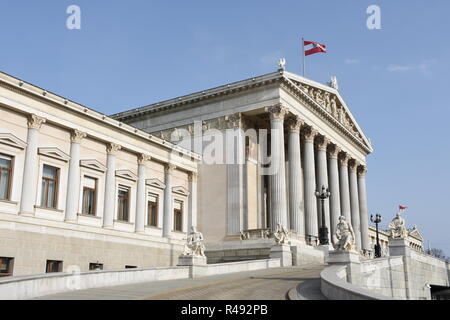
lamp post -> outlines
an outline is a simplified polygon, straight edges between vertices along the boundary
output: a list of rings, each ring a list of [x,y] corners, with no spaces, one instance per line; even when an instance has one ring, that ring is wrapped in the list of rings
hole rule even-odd
[[[375,217],[375,219],[373,215],[372,214],[370,218],[373,223],[375,223],[376,227],[376,244],[374,248],[375,250],[375,258],[380,258],[381,256],[381,248],[379,240],[379,231],[378,224],[382,221],[381,216],[380,214],[376,214]]]
[[[319,229],[319,239],[320,245],[327,245],[329,244],[328,235],[328,229],[325,222],[325,218],[324,201],[328,198],[329,198],[331,194],[328,189],[324,186],[322,186],[322,188],[321,192],[320,192],[316,190],[315,193],[316,197],[321,200],[321,209],[322,223]]]

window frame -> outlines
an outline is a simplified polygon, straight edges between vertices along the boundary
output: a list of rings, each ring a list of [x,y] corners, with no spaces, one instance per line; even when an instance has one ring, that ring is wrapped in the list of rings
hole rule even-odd
[[[14,257],[0,257],[0,259],[6,259],[7,261],[6,266],[7,264],[6,271],[8,272],[1,272],[1,269],[0,272],[0,278],[2,277],[13,276],[14,268]]]
[[[10,155],[5,153],[0,153],[0,157],[2,156],[6,158],[10,158],[10,168],[2,167],[0,165],[0,183],[2,174],[1,176],[2,171],[7,171],[9,172],[8,183],[6,191],[6,198],[0,200],[5,201],[11,201],[12,185],[14,169],[15,156]]]
[[[117,196],[117,221],[122,222],[129,222],[130,220],[131,191],[131,187],[124,185],[120,184],[118,185]],[[127,196],[126,201],[127,199],[126,212],[126,220],[121,217],[121,212],[123,212],[123,211],[119,209],[124,208],[123,204],[121,204],[121,200],[122,196],[120,195],[120,191],[124,191],[125,188],[127,191]]]
[[[46,260],[46,273],[58,273],[63,271],[63,261],[57,260]],[[50,266],[55,263],[56,263],[58,267],[58,271],[49,271],[49,266]]]
[[[51,165],[44,163],[42,167],[41,186],[41,201],[40,205],[42,208],[53,209],[58,209],[59,184],[61,168]],[[54,196],[52,206],[48,206],[48,198],[49,194],[48,191],[49,182],[45,183],[43,182],[45,181],[51,181],[55,182],[54,194],[52,195]],[[49,167],[56,169],[56,178],[53,179],[51,178],[44,177],[44,169],[46,166]]]
[[[97,216],[97,206],[98,186],[98,178],[93,177],[85,175],[83,176],[82,195],[82,202],[81,213],[84,215],[93,216]],[[92,198],[93,196],[92,214],[85,212],[85,190],[89,190],[93,192]],[[95,187],[93,188],[85,186],[84,181],[86,178],[95,180]]]
[[[147,198],[147,222],[146,226],[151,227],[157,228],[158,227],[159,219],[159,206],[160,198],[158,194],[150,193],[148,193],[148,196],[151,196],[156,198],[156,202],[154,202]],[[153,209],[154,207],[156,211],[154,216],[155,224],[151,223],[153,215],[153,211],[150,209]]]
[[[174,207],[173,208],[173,231],[178,232],[183,232],[184,222],[183,224],[184,212],[184,201],[176,200],[174,200],[174,203],[180,203],[180,208],[182,209],[178,209]],[[180,217],[180,221],[179,219],[180,224],[180,228],[178,230],[177,228],[177,220],[176,218],[178,214]]]

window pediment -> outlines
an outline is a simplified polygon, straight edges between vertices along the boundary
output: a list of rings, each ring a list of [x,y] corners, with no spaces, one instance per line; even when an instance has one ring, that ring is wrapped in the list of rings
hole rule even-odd
[[[146,185],[161,189],[165,189],[166,186],[161,180],[154,178],[150,179],[146,179]]]
[[[3,144],[17,148],[22,149],[24,149],[27,145],[27,143],[14,135],[10,133],[0,133],[0,143]]]
[[[67,154],[58,148],[56,147],[47,147],[43,148],[38,148],[38,154],[53,158],[59,160],[66,162],[68,162],[69,161],[71,157]]]
[[[123,169],[121,170],[116,170],[116,177],[120,177],[128,180],[135,181],[138,179],[138,176],[133,173],[133,172],[127,169]]]
[[[102,172],[102,173],[106,171],[107,169],[107,167],[102,164],[98,161],[93,159],[88,159],[90,160],[80,160],[80,166],[94,170]]]
[[[190,192],[185,188],[181,186],[176,186],[172,188],[172,192],[175,193],[185,196],[189,196]]]

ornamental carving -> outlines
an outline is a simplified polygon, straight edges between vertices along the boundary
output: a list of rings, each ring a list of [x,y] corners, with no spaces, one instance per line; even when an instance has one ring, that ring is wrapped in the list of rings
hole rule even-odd
[[[327,149],[327,147],[330,142],[330,140],[324,136],[322,135],[321,137],[320,135],[316,141],[317,149],[322,151],[326,151]]]
[[[280,104],[276,104],[278,105],[270,106],[265,108],[266,112],[269,113],[270,119],[273,120],[284,120],[284,119],[289,112],[289,109],[286,107]]]
[[[363,165],[361,165],[358,167],[357,174],[358,172],[358,177],[364,177],[368,171],[367,167]]]
[[[171,164],[167,164],[164,169],[166,174],[173,174],[173,173],[177,167],[175,165]]]
[[[304,122],[301,118],[297,116],[295,116],[287,118],[286,123],[286,125],[289,131],[292,132],[300,132],[301,127],[303,126]]]
[[[339,161],[340,165],[345,166],[349,165],[348,164],[349,159],[350,161],[350,155],[345,152],[341,152],[339,155]]]
[[[30,114],[28,117],[28,122],[27,120],[28,126],[29,128],[33,129],[37,129],[39,130],[41,128],[42,124],[46,122],[46,119],[42,117],[40,117],[34,114]]]
[[[106,149],[107,153],[113,155],[117,154],[118,151],[121,150],[121,146],[117,144],[113,143],[108,143],[106,147]]]
[[[241,128],[242,122],[242,117],[241,113],[236,113],[231,115],[225,116],[225,120],[227,124],[227,128],[230,129]]]
[[[333,144],[330,144],[328,148],[328,152],[329,158],[336,159],[337,159],[339,154],[341,151],[341,150],[337,145]]]
[[[86,133],[78,130],[73,130],[71,133],[71,138],[70,136],[71,142],[76,143],[80,143],[82,139],[84,139],[87,135]]]
[[[190,172],[188,176],[188,181],[191,182],[197,182],[198,178],[198,173],[194,172]]]
[[[138,155],[138,160],[137,158],[138,164],[145,164],[146,162],[151,160],[151,156],[142,153]]]
[[[357,160],[353,159],[350,159],[348,162],[348,167],[350,171],[356,171],[359,164]]]
[[[311,126],[307,126],[309,127],[305,127],[302,131],[302,134],[305,140],[305,141],[309,142],[313,142],[315,137],[318,133],[318,131],[312,127]]]

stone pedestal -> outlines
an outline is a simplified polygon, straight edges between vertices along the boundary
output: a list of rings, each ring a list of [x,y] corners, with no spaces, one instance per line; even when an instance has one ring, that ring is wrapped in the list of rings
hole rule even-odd
[[[207,264],[207,257],[197,256],[185,255],[187,256],[180,255],[178,258],[178,266],[203,266]]]
[[[390,237],[388,241],[389,241],[389,255],[392,256],[409,256],[411,248],[410,248],[408,239],[402,238],[394,238]]]
[[[330,264],[347,265],[347,281],[355,285],[359,285],[361,282],[361,267],[360,256],[358,252],[354,251],[347,251],[335,250],[329,252],[326,262]]]
[[[270,253],[270,258],[273,259],[280,259],[280,263],[282,267],[292,266],[292,254],[291,250],[290,245],[276,245],[271,248]]]

